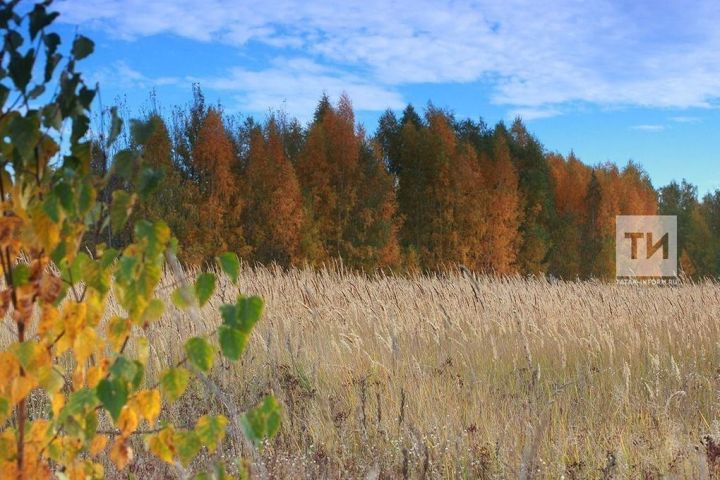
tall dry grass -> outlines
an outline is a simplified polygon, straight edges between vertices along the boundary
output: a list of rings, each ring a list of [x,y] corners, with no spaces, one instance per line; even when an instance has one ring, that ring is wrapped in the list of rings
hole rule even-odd
[[[243,293],[263,296],[267,309],[240,364],[218,363],[212,374],[241,409],[251,406],[264,394],[273,390],[285,409],[281,432],[261,454],[269,477],[283,478],[703,478],[720,473],[720,321],[720,284],[708,283],[663,287],[551,282],[545,280],[473,278],[459,273],[444,276],[368,277],[342,272],[245,268],[239,283]],[[149,376],[178,360],[186,337],[212,330],[220,321],[217,306],[236,297],[235,288],[223,280],[216,296],[202,312],[200,324],[173,310],[151,328],[152,355]],[[182,400],[163,411],[163,416],[183,425],[209,410],[222,411],[217,401],[198,384]],[[143,456],[134,469],[148,478],[168,476],[172,472]],[[163,295],[171,292],[173,280],[167,277]],[[2,331],[0,346],[10,341],[6,330]]]

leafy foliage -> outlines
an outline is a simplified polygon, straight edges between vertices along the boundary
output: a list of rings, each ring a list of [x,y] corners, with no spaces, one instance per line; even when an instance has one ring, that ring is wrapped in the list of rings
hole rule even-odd
[[[60,53],[61,37],[47,30],[58,14],[48,10],[50,2],[39,3],[24,17],[15,13],[16,2],[5,2],[0,9],[0,26],[4,34],[0,75],[0,137],[6,140],[0,144],[0,267],[4,281],[0,289],[0,316],[16,333],[16,341],[0,353],[0,443],[0,472],[10,478],[51,478],[61,471],[69,478],[103,478],[102,455],[107,455],[120,471],[134,460],[130,435],[144,435],[148,449],[164,461],[187,467],[204,446],[212,453],[219,449],[231,423],[225,415],[204,415],[191,430],[182,430],[159,420],[162,402],[176,401],[195,377],[209,383],[217,343],[227,358],[237,361],[263,309],[260,298],[239,298],[234,313],[220,332],[187,340],[181,363],[161,373],[158,384],[151,384],[144,375],[149,341],[144,335],[149,324],[159,319],[167,309],[155,293],[168,260],[174,261],[178,245],[166,223],[157,217],[149,221],[132,215],[136,208],[152,197],[163,178],[156,160],[167,144],[167,134],[155,135],[161,126],[156,119],[130,122],[133,148],[118,149],[104,172],[93,168],[94,159],[105,154],[122,132],[122,121],[111,108],[110,130],[104,142],[93,141],[89,135],[90,109],[96,93],[75,69],[79,61],[93,53],[95,43],[80,34],[74,38],[69,54]],[[253,445],[277,432],[280,416],[278,403],[271,397],[238,420]],[[207,304],[218,282],[213,273],[202,273],[193,286],[182,284],[174,298],[180,307],[192,310]],[[50,407],[47,417],[29,418],[28,396],[35,393],[47,397]],[[117,250],[99,240],[131,224],[130,239]],[[221,268],[235,281],[240,267],[236,254],[220,255]],[[122,311],[101,323],[111,294]],[[225,187],[209,177],[209,196],[217,199]],[[101,434],[98,425],[111,420],[115,429]],[[197,154],[208,161],[215,152],[199,150]],[[131,338],[138,346],[134,355],[126,348]],[[120,179],[124,189],[111,192],[115,179]],[[39,319],[36,332],[28,329],[36,315]],[[39,41],[22,50],[26,39]],[[225,478],[224,467],[218,466],[215,472]],[[140,426],[143,422],[153,428],[145,433]],[[62,141],[67,126],[71,136]],[[96,239],[84,248],[87,237]],[[67,61],[58,73],[62,59]]]

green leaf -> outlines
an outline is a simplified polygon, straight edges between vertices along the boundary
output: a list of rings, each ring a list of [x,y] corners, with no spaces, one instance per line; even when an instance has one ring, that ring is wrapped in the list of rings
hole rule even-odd
[[[135,196],[123,190],[115,190],[112,194],[112,201],[110,209],[110,216],[111,226],[115,232],[119,232],[125,225],[131,213],[133,205],[135,200]]]
[[[174,434],[173,439],[176,449],[177,455],[183,465],[187,466],[202,448],[202,444],[197,434],[192,431],[179,431]]]
[[[61,278],[69,285],[73,285],[83,280],[85,271],[89,270],[89,265],[93,262],[85,252],[80,252],[75,257],[69,266],[66,264],[61,267]]]
[[[57,66],[60,62],[62,58],[62,55],[58,53],[54,53],[46,57],[46,61],[44,73],[44,79],[46,83],[51,80]]]
[[[25,91],[32,76],[32,69],[35,57],[34,53],[34,49],[29,49],[24,56],[12,51],[8,68],[8,72],[13,82],[17,89],[23,92]]]
[[[220,309],[224,324],[240,330],[248,334],[251,332],[254,326],[260,319],[263,313],[264,303],[261,297],[253,296],[251,297],[240,297],[235,305],[226,304],[221,306]]]
[[[119,135],[121,133],[123,122],[117,112],[118,110],[116,106],[112,106],[110,110],[111,118],[111,125],[106,145],[108,147],[112,146]]]
[[[222,441],[225,435],[225,429],[228,422],[227,418],[221,415],[212,416],[206,415],[198,419],[194,430],[203,444],[206,445],[210,453],[213,453],[217,447]]]
[[[52,194],[52,193],[47,195],[43,203],[43,210],[47,215],[54,223],[59,223],[60,219],[59,203],[56,195]]]
[[[53,190],[55,194],[59,200],[62,207],[66,212],[72,214],[74,211],[74,196],[73,192],[72,187],[65,183],[58,183]]]
[[[43,41],[45,45],[50,53],[54,53],[57,49],[61,42],[61,38],[58,34],[54,32],[49,32],[51,33],[46,33],[43,37]]]
[[[241,356],[247,343],[248,338],[248,334],[238,329],[225,325],[221,325],[218,330],[219,341],[222,353],[226,357],[236,362]]]
[[[150,194],[157,190],[164,175],[162,170],[146,167],[141,170],[139,177],[137,191],[142,199],[146,200]]]
[[[130,122],[130,129],[133,142],[137,145],[144,146],[152,136],[156,127],[156,123],[151,121],[144,121],[133,119]]]
[[[177,308],[184,309],[189,307],[192,305],[193,293],[191,287],[187,286],[177,288],[171,295],[171,299],[173,303]]]
[[[92,186],[86,183],[83,183],[80,189],[80,193],[78,201],[78,208],[79,214],[83,215],[89,211],[92,206],[96,196],[96,191],[92,187]]]
[[[30,275],[30,271],[28,265],[24,263],[19,263],[13,267],[12,271],[12,275],[13,285],[17,287],[24,285],[28,282]]]
[[[217,260],[222,271],[234,282],[236,282],[239,276],[240,270],[240,263],[237,254],[233,252],[228,252],[218,255]]]
[[[5,421],[8,417],[11,411],[11,408],[10,403],[8,399],[4,397],[0,397],[0,422],[5,422]]]
[[[195,295],[201,308],[205,305],[212,295],[215,289],[216,283],[216,278],[214,274],[210,273],[201,273],[198,277],[195,283]]]
[[[97,396],[114,420],[117,420],[120,414],[122,407],[126,404],[128,394],[126,384],[121,379],[117,378],[113,380],[103,379],[97,384],[96,391]]]
[[[238,327],[239,328],[247,333],[250,333],[255,324],[259,321],[263,313],[264,303],[260,297],[254,296],[250,297],[241,297],[238,301],[237,305],[239,322]]]
[[[9,126],[9,131],[12,144],[19,155],[25,159],[31,156],[40,139],[39,118],[36,116],[29,117],[15,116],[12,120]]]
[[[185,351],[191,363],[203,372],[207,372],[212,368],[213,362],[213,350],[210,344],[203,338],[199,337],[195,337],[188,340],[185,344]]]
[[[132,382],[136,377],[138,373],[138,367],[137,362],[130,360],[124,356],[118,356],[117,358],[109,370],[112,379],[119,379],[126,383]]]
[[[150,301],[148,305],[145,309],[142,315],[142,323],[148,323],[154,321],[160,318],[164,312],[165,306],[163,302],[156,298]]]
[[[175,368],[170,368],[162,374],[160,381],[160,387],[163,394],[170,403],[178,399],[184,392],[189,382],[190,375],[187,369],[177,367]]]
[[[29,24],[29,32],[32,40],[34,40],[38,32],[53,22],[53,20],[60,14],[56,12],[47,13],[44,5],[40,4],[36,4],[33,9],[29,14],[30,21]]]
[[[83,388],[70,394],[67,402],[60,412],[58,418],[59,423],[64,423],[67,418],[95,408],[98,401],[95,389]]]
[[[132,176],[134,168],[137,162],[137,156],[131,149],[124,149],[117,152],[113,157],[112,168],[113,172],[117,174],[124,179],[128,179]]]
[[[71,52],[72,56],[77,60],[80,60],[88,56],[93,53],[94,49],[94,42],[88,38],[82,35],[77,35],[74,40]]]
[[[279,428],[281,419],[279,402],[273,397],[268,395],[262,404],[251,410],[241,417],[240,422],[246,437],[258,448],[266,438],[270,438],[276,434]]]

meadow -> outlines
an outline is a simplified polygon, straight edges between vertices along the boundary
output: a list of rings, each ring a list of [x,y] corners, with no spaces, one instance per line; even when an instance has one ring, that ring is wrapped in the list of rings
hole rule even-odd
[[[239,410],[251,407],[265,394],[273,392],[283,405],[283,423],[279,434],[265,446],[252,467],[256,476],[275,478],[709,478],[720,472],[720,426],[718,422],[720,285],[713,283],[685,283],[674,287],[632,286],[593,282],[552,282],[542,279],[473,277],[461,272],[432,276],[366,276],[330,269],[318,271],[244,267],[239,283],[242,293],[260,295],[266,300],[266,310],[240,363],[217,363],[211,373]],[[214,298],[200,312],[170,311],[150,328],[151,347],[147,380],[180,358],[184,338],[213,330],[220,322],[218,306],[236,295],[235,287],[223,277]],[[222,411],[219,400],[197,383],[176,403],[164,408],[161,416],[180,425],[209,411]],[[164,478],[174,471],[137,447],[138,460],[129,471],[144,478]],[[160,295],[169,295],[178,281],[167,275]],[[42,410],[43,399],[34,399],[35,412]],[[8,330],[2,330],[1,344],[9,343]]]

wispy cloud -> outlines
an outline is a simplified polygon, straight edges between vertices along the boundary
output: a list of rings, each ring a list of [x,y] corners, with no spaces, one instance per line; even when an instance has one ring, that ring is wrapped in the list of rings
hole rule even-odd
[[[147,89],[160,86],[177,84],[180,80],[176,77],[166,77],[150,78],[133,68],[124,61],[118,61],[110,65],[93,72],[90,76],[93,83],[98,82],[102,85],[107,85],[109,84],[123,88],[132,88]]]
[[[676,123],[691,124],[699,123],[702,121],[701,118],[692,116],[674,116],[669,119]]]
[[[655,133],[664,131],[666,128],[666,126],[659,124],[641,124],[639,125],[635,125],[630,127],[631,130],[635,130],[639,131]]]
[[[238,80],[270,84],[269,97],[276,98],[305,90],[279,62],[292,57],[330,70],[305,71],[303,79],[329,91],[348,81],[347,91],[355,90],[368,98],[356,103],[368,106],[400,100],[396,89],[409,84],[482,82],[490,87],[491,102],[528,114],[558,114],[568,109],[559,107],[579,102],[608,106],[678,107],[711,107],[720,99],[720,41],[720,2],[709,0],[694,2],[692,9],[680,1],[642,1],[630,3],[620,0],[535,2],[528,0],[509,0],[504,2],[460,0],[442,2],[427,0],[349,0],[340,4],[324,0],[287,1],[177,0],[95,0],[59,0],[64,21],[100,29],[117,37],[129,39],[165,33],[204,42],[221,42],[245,50],[253,41],[277,50],[277,59],[273,64],[254,72],[237,67],[215,82],[237,92],[242,101],[252,105],[262,100],[261,89],[248,87]],[[378,93],[378,102],[369,101]]]
[[[226,76],[218,78],[206,78],[190,77],[189,80],[196,81],[209,88],[237,93],[233,97],[235,104],[226,105],[232,110],[236,109],[254,111],[260,111],[270,108],[281,108],[303,119],[313,111],[321,94],[325,92],[332,98],[338,98],[341,93],[347,92],[356,109],[374,111],[390,108],[398,109],[404,106],[403,97],[393,89],[371,83],[361,77],[327,67],[306,59],[276,59],[268,68],[259,70],[249,70],[241,68],[232,68]]]
[[[561,109],[549,106],[547,107],[533,108],[531,107],[515,109],[508,112],[507,119],[511,120],[518,117],[525,121],[530,121],[540,119],[554,117],[563,113]]]

